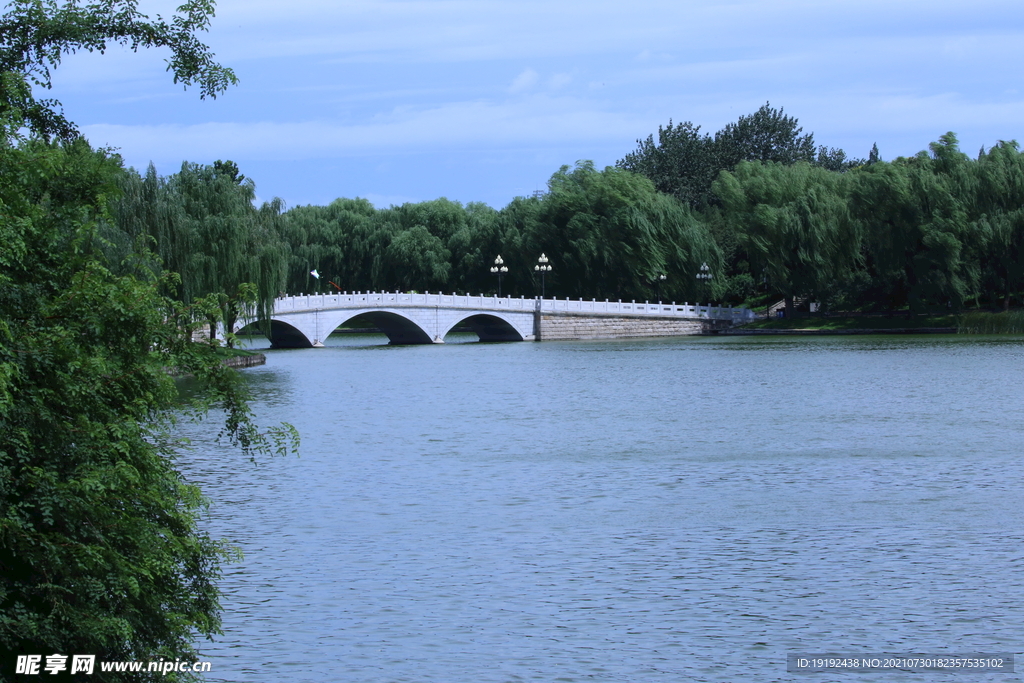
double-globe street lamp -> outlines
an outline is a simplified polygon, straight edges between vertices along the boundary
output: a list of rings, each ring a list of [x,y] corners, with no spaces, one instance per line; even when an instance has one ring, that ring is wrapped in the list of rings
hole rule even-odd
[[[535,272],[540,273],[542,281],[542,292],[541,299],[543,299],[545,294],[545,279],[546,273],[552,271],[552,265],[549,264],[549,260],[543,252],[538,259],[538,263],[535,267]]]
[[[503,265],[503,259],[499,254],[493,263],[496,264],[489,269],[491,273],[497,274],[498,278],[498,297],[501,298],[501,281],[504,274],[508,272],[508,267]]]
[[[667,279],[667,275],[663,274],[660,274],[654,278],[654,282],[656,290],[656,299],[659,304],[661,303],[660,287],[662,282],[663,282]]]
[[[710,268],[705,261],[700,268],[700,272],[696,274],[696,279],[703,284],[705,293],[705,299],[709,298],[708,290],[709,292],[710,281],[713,277]]]

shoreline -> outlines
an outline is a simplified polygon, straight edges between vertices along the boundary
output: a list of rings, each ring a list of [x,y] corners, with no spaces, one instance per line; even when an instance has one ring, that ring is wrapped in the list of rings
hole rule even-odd
[[[750,329],[738,328],[710,331],[709,335],[730,336],[775,335],[813,336],[836,335],[895,335],[918,334],[957,334],[959,330],[955,327],[913,327],[909,328],[862,328],[840,329]]]

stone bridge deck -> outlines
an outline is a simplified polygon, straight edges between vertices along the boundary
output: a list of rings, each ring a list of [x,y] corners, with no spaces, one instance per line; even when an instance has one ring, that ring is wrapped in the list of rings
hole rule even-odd
[[[321,346],[330,333],[355,316],[365,316],[396,344],[442,343],[445,335],[457,326],[465,326],[477,333],[481,341],[515,341],[699,334],[711,327],[726,327],[752,320],[755,316],[750,310],[687,304],[558,299],[536,299],[448,294],[385,292],[344,292],[327,294],[281,297],[275,301],[270,336],[274,346],[295,347]]]

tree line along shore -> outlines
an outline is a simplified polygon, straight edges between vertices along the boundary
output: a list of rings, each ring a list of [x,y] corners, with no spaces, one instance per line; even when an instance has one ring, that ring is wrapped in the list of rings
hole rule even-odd
[[[91,165],[114,185],[108,218],[99,233],[112,264],[129,259],[146,239],[164,267],[182,277],[175,296],[229,322],[254,303],[266,315],[276,295],[340,290],[495,292],[499,280],[491,270],[500,255],[504,269],[501,286],[504,294],[534,296],[542,293],[537,259],[544,253],[552,267],[543,284],[547,296],[704,302],[759,306],[782,299],[792,313],[801,302],[814,301],[819,311],[941,313],[1020,306],[1024,283],[1024,157],[1015,142],[999,141],[973,158],[960,151],[955,134],[946,133],[915,156],[883,161],[875,148],[866,159],[849,158],[842,150],[815,145],[812,134],[804,134],[796,119],[768,105],[709,136],[690,123],[664,126],[613,166],[599,169],[586,160],[555,171],[545,191],[513,199],[504,208],[439,199],[378,209],[365,199],[340,198],[325,206],[285,207],[280,199],[254,206],[255,184],[233,162],[187,163],[169,177],[122,167],[118,158],[78,142],[64,148],[67,164]]]

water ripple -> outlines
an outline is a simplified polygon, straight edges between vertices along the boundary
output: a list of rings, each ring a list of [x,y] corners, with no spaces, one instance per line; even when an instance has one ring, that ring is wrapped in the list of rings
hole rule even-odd
[[[268,460],[255,467],[209,442],[211,425],[192,428],[199,447],[182,461],[183,468],[215,502],[207,526],[242,547],[246,559],[224,571],[225,635],[203,648],[213,663],[212,681],[665,681],[804,680],[785,671],[787,652],[1001,652],[1016,650],[1024,634],[1022,459],[1021,343],[946,338],[707,339],[385,348],[345,347],[271,353],[268,365],[249,373],[263,421],[292,421],[304,435],[302,457]],[[892,674],[857,674],[857,681],[891,681]],[[1020,680],[985,673],[971,680]]]

